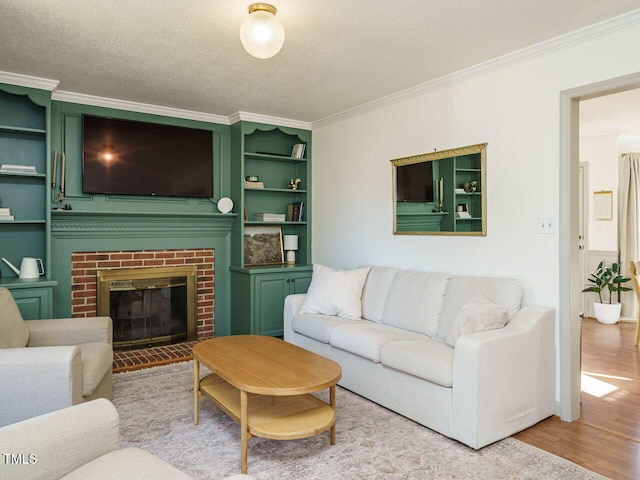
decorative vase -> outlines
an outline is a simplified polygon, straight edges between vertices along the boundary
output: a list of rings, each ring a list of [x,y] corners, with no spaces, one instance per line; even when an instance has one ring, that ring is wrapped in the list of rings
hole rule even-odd
[[[605,324],[616,324],[619,320],[621,312],[621,302],[612,302],[611,304],[607,303],[593,302],[594,314],[596,318],[600,323]]]

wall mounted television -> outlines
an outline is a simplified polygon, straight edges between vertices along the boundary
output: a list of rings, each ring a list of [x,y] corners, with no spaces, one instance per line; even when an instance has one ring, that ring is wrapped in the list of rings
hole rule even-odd
[[[83,163],[82,188],[85,193],[208,198],[213,198],[213,136],[212,131],[129,120],[83,115],[83,131],[82,135]]]
[[[426,162],[404,165],[400,168],[396,168],[397,176],[397,201],[406,202],[434,202],[433,171],[433,162]]]

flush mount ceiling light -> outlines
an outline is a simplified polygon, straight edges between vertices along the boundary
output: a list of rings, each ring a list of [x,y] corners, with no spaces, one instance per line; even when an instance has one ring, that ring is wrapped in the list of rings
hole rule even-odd
[[[240,37],[242,45],[248,53],[257,58],[264,59],[271,58],[279,52],[284,42],[284,30],[282,26],[275,17],[277,9],[270,4],[260,3],[256,3],[249,6],[249,16],[243,23],[240,30]]]

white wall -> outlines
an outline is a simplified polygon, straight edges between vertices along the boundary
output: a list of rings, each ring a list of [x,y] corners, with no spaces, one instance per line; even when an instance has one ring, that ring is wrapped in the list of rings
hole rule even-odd
[[[619,173],[618,162],[618,135],[608,136],[588,137],[580,139],[580,161],[588,163],[588,173],[589,183],[588,190],[589,202],[588,209],[589,213],[588,220],[588,241],[587,250],[618,251],[618,200],[619,184],[618,177]],[[612,220],[593,220],[593,193],[603,191],[612,191]]]
[[[313,261],[344,269],[363,264],[391,265],[422,270],[467,274],[513,276],[521,281],[525,290],[524,303],[559,307],[559,236],[537,234],[537,217],[543,216],[559,217],[559,119],[561,91],[640,71],[640,59],[635,50],[640,41],[640,25],[635,25],[491,71],[461,81],[441,82],[438,88],[314,128],[313,185]],[[488,233],[486,237],[415,236],[393,236],[392,231],[392,192],[390,159],[473,144],[487,142],[487,175]]]

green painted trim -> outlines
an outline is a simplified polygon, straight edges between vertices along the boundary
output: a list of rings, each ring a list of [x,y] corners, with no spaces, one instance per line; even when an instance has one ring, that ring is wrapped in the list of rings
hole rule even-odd
[[[54,287],[59,283],[56,281],[44,279],[27,280],[16,278],[6,278],[4,279],[0,279],[0,287],[4,287],[10,290],[25,289],[37,288],[44,287]]]
[[[121,210],[125,211],[130,210],[155,212],[159,210],[170,213],[186,212],[217,213],[217,208],[214,200],[231,195],[230,181],[231,159],[231,126],[200,121],[132,112],[108,108],[53,101],[52,106],[53,127],[52,132],[52,147],[60,152],[65,152],[67,161],[67,186],[65,203],[69,203],[74,210],[90,212]],[[208,130],[212,131],[214,146],[214,196],[212,200],[184,197],[159,197],[117,195],[86,194],[82,192],[82,114],[117,118]]]

